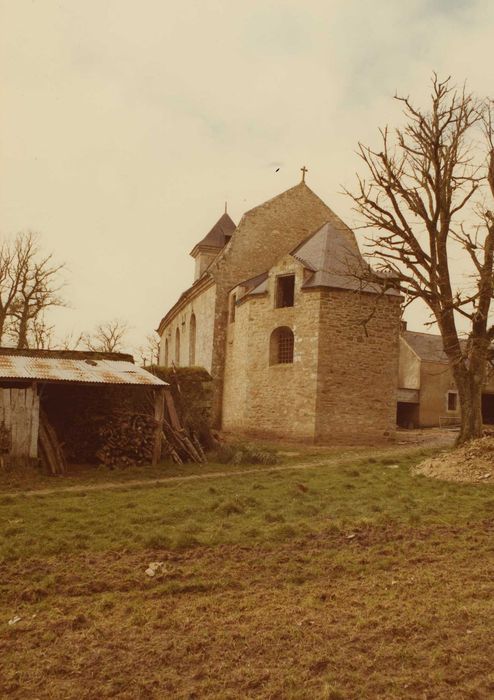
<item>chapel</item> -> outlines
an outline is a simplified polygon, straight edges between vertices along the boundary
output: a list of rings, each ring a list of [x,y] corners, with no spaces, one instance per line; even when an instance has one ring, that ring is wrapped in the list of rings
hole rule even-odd
[[[236,226],[226,211],[190,252],[195,261],[195,279],[163,317],[159,325],[161,365],[202,366],[212,375],[214,390],[213,414],[216,425],[225,430],[248,434],[308,440],[312,442],[349,442],[388,439],[395,431],[401,303],[400,294],[384,280],[382,284],[365,282],[362,271],[367,268],[352,230],[306,185],[304,167],[300,183],[246,212]]]

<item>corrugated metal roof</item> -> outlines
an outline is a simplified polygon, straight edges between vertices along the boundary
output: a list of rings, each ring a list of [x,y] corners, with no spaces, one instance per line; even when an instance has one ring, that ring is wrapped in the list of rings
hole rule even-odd
[[[15,355],[0,355],[0,379],[20,380],[35,380],[49,382],[71,382],[87,384],[118,384],[162,386],[167,384],[163,381],[141,368],[128,361],[55,358],[51,357],[31,357]]]

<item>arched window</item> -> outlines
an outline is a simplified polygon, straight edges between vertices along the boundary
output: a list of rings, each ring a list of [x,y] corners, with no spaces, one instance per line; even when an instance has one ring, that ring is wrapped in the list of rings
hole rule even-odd
[[[175,337],[175,363],[177,366],[180,365],[180,331],[178,327],[177,326]]]
[[[164,360],[164,365],[167,366],[168,366],[169,356],[169,347],[168,338],[166,338],[165,341]]]
[[[286,364],[293,363],[294,349],[294,336],[292,330],[287,327],[278,327],[272,333],[270,339],[270,365],[281,364]]]
[[[192,314],[190,319],[189,336],[189,366],[195,366],[196,342],[196,319],[195,314]]]

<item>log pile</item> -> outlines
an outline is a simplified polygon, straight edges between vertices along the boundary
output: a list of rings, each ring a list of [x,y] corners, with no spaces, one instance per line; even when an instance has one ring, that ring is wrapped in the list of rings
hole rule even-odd
[[[150,464],[152,460],[154,439],[156,423],[153,417],[142,414],[125,413],[111,415],[102,424],[99,429],[99,436],[101,440],[101,444],[95,455],[101,463],[110,466],[126,466]]]
[[[40,427],[40,453],[47,470],[53,473],[63,473],[66,459],[74,464],[88,464],[100,463],[111,468],[141,465],[157,465],[164,458],[179,464],[190,462],[202,463],[206,461],[203,447],[194,431],[184,429],[170,392],[157,392],[151,396],[152,400],[130,406],[124,402],[110,406],[84,403],[65,422],[59,418],[55,423],[59,438],[64,442],[65,459],[56,434],[44,413]]]
[[[144,414],[123,413],[112,415],[99,426],[100,447],[96,452],[96,456],[100,463],[111,467],[152,464],[156,430],[161,426],[154,418]],[[163,418],[162,425],[160,458],[170,458],[179,465],[188,462],[204,463],[206,459],[202,446],[194,435],[190,435],[182,428],[174,428],[167,420]]]

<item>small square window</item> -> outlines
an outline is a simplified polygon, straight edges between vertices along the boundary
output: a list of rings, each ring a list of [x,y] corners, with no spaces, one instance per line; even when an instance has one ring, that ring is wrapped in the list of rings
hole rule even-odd
[[[295,275],[278,276],[276,283],[276,297],[275,302],[276,308],[289,307],[294,307],[294,302],[295,280]]]
[[[458,396],[457,392],[449,391],[447,395],[447,410],[452,412],[457,410],[458,406]]]

